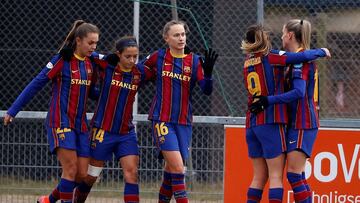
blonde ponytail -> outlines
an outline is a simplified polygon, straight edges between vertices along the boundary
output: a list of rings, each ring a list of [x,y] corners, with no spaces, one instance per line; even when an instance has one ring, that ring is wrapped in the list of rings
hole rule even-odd
[[[294,32],[296,41],[298,42],[303,49],[310,49],[311,35],[311,24],[309,21],[305,20],[296,19],[292,19],[285,24],[285,29],[289,32]]]

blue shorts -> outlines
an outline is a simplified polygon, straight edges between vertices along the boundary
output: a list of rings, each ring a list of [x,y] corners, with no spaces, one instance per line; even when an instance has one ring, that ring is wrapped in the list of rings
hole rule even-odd
[[[248,156],[252,158],[257,158],[262,157],[268,159],[274,158],[278,156],[282,153],[286,152],[286,146],[285,129],[284,125],[280,124],[264,124],[266,125],[261,125],[246,129],[246,140],[248,147]]]
[[[107,160],[111,160],[114,152],[117,161],[118,160],[123,157],[129,155],[139,155],[139,151],[136,134],[134,128],[127,134],[110,133],[98,128],[93,128],[92,130],[91,153],[91,157],[97,160],[105,161]]]
[[[305,153],[307,157],[310,157],[312,153],[313,147],[318,131],[318,129],[296,129],[290,128],[287,133],[287,139],[286,144],[287,142],[287,152],[294,151],[292,150],[297,150],[301,151]]]
[[[89,133],[87,132],[81,132],[75,129],[65,128],[55,128],[45,127],[47,128],[47,132],[48,140],[50,146],[50,150],[52,154],[55,154],[57,148],[62,148],[72,150],[76,150],[77,154],[77,156],[82,157],[89,157],[90,155],[90,140]]]
[[[157,148],[158,158],[160,159],[164,158],[160,152],[163,150],[166,151],[180,151],[183,160],[186,160],[189,156],[189,152],[192,135],[192,125],[182,125],[164,122],[158,121],[152,121],[152,131],[154,143]]]

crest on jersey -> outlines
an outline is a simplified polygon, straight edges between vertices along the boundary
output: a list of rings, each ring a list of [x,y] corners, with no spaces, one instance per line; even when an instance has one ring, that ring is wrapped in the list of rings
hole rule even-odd
[[[53,68],[53,64],[51,62],[47,62],[49,63],[45,66],[49,69],[52,69]]]
[[[65,135],[66,134],[62,133],[60,135],[59,133],[59,137],[61,140],[65,140]]]
[[[165,141],[165,137],[164,136],[160,136],[159,139],[159,141],[162,145]]]
[[[184,66],[184,72],[187,73],[191,72],[191,68],[188,66]]]

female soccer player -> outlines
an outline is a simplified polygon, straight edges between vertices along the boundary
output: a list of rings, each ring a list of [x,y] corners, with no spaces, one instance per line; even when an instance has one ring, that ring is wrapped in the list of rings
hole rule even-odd
[[[172,20],[165,24],[162,34],[165,41],[170,48],[164,49],[160,49],[146,58],[142,63],[154,71],[156,79],[156,92],[148,118],[152,121],[154,143],[158,147],[159,158],[165,158],[164,175],[164,179],[159,194],[159,203],[169,203],[173,194],[177,203],[188,202],[185,186],[184,164],[183,160],[187,159],[189,155],[189,150],[192,131],[192,110],[191,97],[192,91],[196,83],[200,84],[203,94],[210,95],[212,91],[212,73],[213,67],[217,58],[217,54],[210,49],[205,55],[204,63],[199,56],[193,53],[185,54],[184,50],[186,43],[186,35],[188,31],[188,27],[185,22]]]
[[[100,174],[103,168],[105,161],[112,159],[113,153],[123,169],[125,182],[124,193],[124,202],[129,202],[134,203],[139,201],[138,171],[139,157],[139,152],[136,134],[134,126],[132,122],[132,113],[133,105],[138,88],[147,80],[151,78],[151,72],[141,64],[135,65],[139,51],[135,38],[131,36],[121,37],[115,44],[116,54],[107,55],[108,63],[98,62],[103,70],[100,96],[94,116],[92,120],[92,131],[91,156],[88,174],[84,181],[75,189],[74,202],[85,202],[86,198],[97,178]]]
[[[269,198],[270,202],[281,202],[283,195],[283,185],[282,181],[285,159],[284,152],[286,151],[285,134],[285,126],[287,122],[287,114],[286,105],[282,104],[273,104],[257,102],[248,109],[246,116],[246,139],[248,146],[248,152],[253,164],[254,175],[248,193],[248,203],[259,202],[261,199],[263,188],[269,177],[270,183]],[[248,92],[248,103],[249,107],[253,102],[263,98],[257,97],[253,98],[254,94],[258,96],[277,95],[284,92],[284,80],[285,70],[284,66],[287,64],[296,63],[313,60],[320,56],[326,56],[325,50],[320,49],[312,50],[298,54],[273,51],[270,54],[271,45],[268,32],[263,29],[259,24],[248,28],[245,38],[242,43],[242,48],[247,55],[244,66],[244,76],[245,86]]]
[[[75,185],[75,180],[80,182],[81,178],[86,177],[88,167],[90,151],[90,144],[86,114],[86,104],[94,78],[95,80],[93,66],[89,59],[89,57],[96,48],[99,37],[99,30],[95,25],[78,20],[74,22],[71,30],[65,40],[64,45],[71,46],[75,54],[68,56],[62,53],[56,54],[46,66],[30,83],[23,91],[10,108],[4,118],[4,124],[6,125],[10,123],[23,106],[27,104],[33,97],[48,81],[52,80],[52,95],[49,109],[46,121],[47,134],[51,152],[56,154],[62,168],[62,174],[60,182],[51,195],[39,197],[38,202],[55,202],[59,198],[64,202],[71,202]]]
[[[312,201],[312,193],[306,181],[304,172],[306,159],[310,157],[319,127],[318,108],[318,74],[315,62],[309,63],[300,63],[295,65],[291,65],[288,70],[286,79],[289,91],[283,94],[272,96],[264,97],[260,100],[267,100],[270,104],[279,103],[288,103],[288,107],[290,115],[289,125],[286,138],[287,152],[287,161],[288,165],[287,172],[287,178],[293,190],[295,201],[304,203]],[[305,20],[294,19],[287,22],[283,27],[282,43],[286,51],[295,52],[301,52],[310,49],[311,33],[311,25],[309,21]]]

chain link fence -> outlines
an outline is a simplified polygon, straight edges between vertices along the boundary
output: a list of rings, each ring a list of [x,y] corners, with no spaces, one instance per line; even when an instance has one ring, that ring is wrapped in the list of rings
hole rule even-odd
[[[328,47],[332,52],[332,60],[319,60],[321,119],[342,118],[360,118],[360,112],[360,79],[360,1],[356,0],[341,1],[329,0],[314,1],[306,0],[251,0],[247,1],[235,0],[182,0],[177,2],[179,19],[185,20],[189,26],[188,45],[193,52],[201,54],[207,46],[212,47],[220,53],[215,69],[214,80],[214,93],[210,96],[203,96],[197,86],[194,91],[193,100],[194,114],[206,116],[245,116],[246,106],[246,92],[243,84],[242,69],[244,58],[240,46],[242,38],[247,26],[262,20],[272,31],[273,48],[281,49],[281,34],[282,26],[288,19],[297,18],[310,20],[313,26],[312,47]],[[57,51],[75,19],[82,19],[95,24],[101,29],[100,42],[97,50],[102,53],[109,53],[115,40],[124,35],[132,34],[134,25],[134,2],[125,0],[89,1],[32,0],[28,1],[14,0],[4,0],[0,5],[0,28],[0,109],[6,111],[24,88],[40,71]],[[33,201],[33,195],[44,194],[55,185],[60,172],[56,158],[49,155],[42,119],[19,119],[17,124],[7,128],[0,127],[1,140],[0,169],[1,176],[0,201],[27,202]],[[192,158],[189,162],[187,179],[192,197],[200,201],[220,201],[222,197],[223,151],[223,125],[195,124],[193,133]],[[141,59],[157,49],[165,46],[161,36],[161,30],[164,24],[172,18],[171,0],[140,1],[140,23],[139,38]],[[141,147],[141,167],[140,174],[142,195],[151,201],[155,199],[161,176],[161,164],[154,161],[149,124],[141,121],[137,128]],[[115,161],[109,163],[102,179],[96,187],[96,192],[92,196],[96,202],[97,194],[104,194],[104,198],[111,197],[115,194],[120,198],[122,175]],[[151,83],[140,90],[138,100],[138,114],[148,114],[155,87]],[[22,110],[47,111],[50,94],[49,84]],[[15,190],[29,196],[11,196]],[[88,112],[93,112],[95,105],[92,101]]]
[[[310,1],[279,1],[268,1],[272,4],[265,7],[265,24],[273,29],[274,33],[273,44],[275,48],[281,48],[281,31],[283,23],[292,18],[305,19],[309,20],[312,24],[312,40],[311,47],[328,47],[332,53],[332,59],[326,61],[322,60],[318,61],[320,82],[320,118],[360,118],[360,101],[357,96],[359,92],[358,86],[360,85],[358,78],[360,78],[360,55],[358,51],[360,47],[360,1],[320,1],[316,2]]]
[[[282,26],[288,19],[297,18],[310,20],[313,26],[313,40],[312,47],[328,47],[332,52],[333,58],[327,61],[319,60],[321,118],[358,118],[360,114],[360,108],[359,87],[359,73],[360,21],[360,2],[356,0],[343,1],[327,0],[316,2],[304,0],[305,1],[263,0],[263,8],[257,6],[259,1],[193,0],[191,1],[177,1],[179,18],[184,20],[189,24],[191,32],[188,36],[188,46],[195,52],[201,54],[207,45],[216,49],[220,54],[216,67],[214,78],[215,92],[209,97],[203,96],[197,87],[193,98],[194,104],[195,115],[225,116],[244,116],[246,108],[246,93],[243,86],[242,69],[244,57],[240,49],[241,40],[247,26],[255,23],[262,17],[257,14],[262,12],[264,24],[271,29],[274,48],[281,49],[281,34]],[[122,0],[98,1],[69,1],[63,2],[58,0],[46,1],[16,1],[5,1],[0,5],[1,11],[0,49],[1,57],[1,98],[0,109],[6,110],[22,90],[49,60],[56,51],[69,30],[73,21],[77,19],[83,19],[99,26],[101,33],[98,51],[104,53],[108,53],[116,39],[127,34],[132,34],[133,30],[134,2]],[[164,24],[172,18],[170,0],[140,1],[140,27],[139,40],[141,52],[140,59],[161,47],[166,47],[160,33]],[[48,107],[50,84],[23,109],[45,111]],[[138,112],[147,114],[154,92],[151,84],[140,91]]]
[[[1,126],[0,143],[0,202],[7,202],[6,200],[10,198],[13,203],[17,198],[19,202],[34,202],[38,196],[50,193],[52,188],[56,186],[61,175],[61,170],[55,156],[50,154],[46,137],[46,131],[43,125],[44,119],[17,119],[15,123],[10,127]],[[194,125],[194,136],[192,141],[191,154],[191,158],[187,161],[186,179],[188,190],[191,199],[195,202],[220,202],[223,198],[222,190],[223,174],[223,126],[219,124],[201,124],[199,123]],[[161,184],[163,163],[156,158],[156,150],[152,143],[151,130],[150,122],[138,122],[137,127],[137,132],[140,149],[140,156],[139,177],[141,197],[141,202],[157,202],[158,191]],[[108,202],[117,202],[122,199],[123,183],[123,175],[117,159],[107,162],[100,178],[90,194],[88,202],[103,202],[106,197]]]

